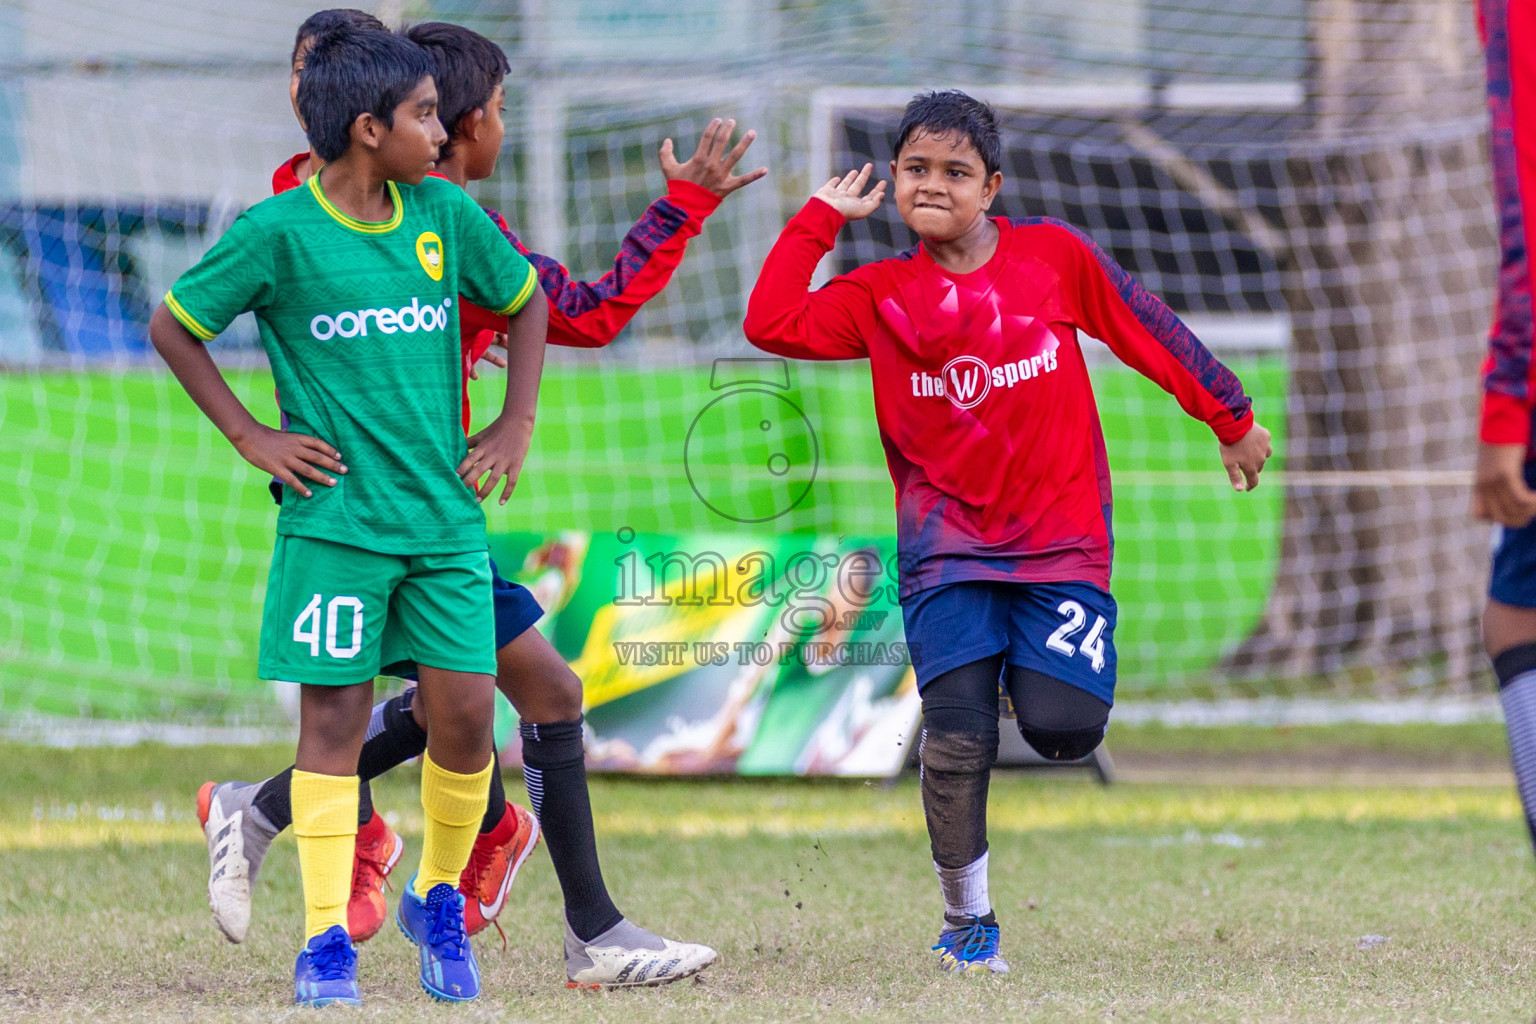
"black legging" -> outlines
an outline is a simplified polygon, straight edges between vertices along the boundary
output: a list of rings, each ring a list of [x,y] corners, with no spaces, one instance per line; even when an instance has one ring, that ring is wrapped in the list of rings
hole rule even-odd
[[[1089,754],[1103,738],[1111,706],[1080,688],[1032,670],[1009,666],[1004,677],[1004,656],[1000,654],[952,669],[927,683],[921,693],[924,717],[920,750],[923,800],[934,860],[945,868],[965,867],[986,852],[986,804],[990,771],[996,759],[998,739],[998,685],[1001,677],[1013,702],[1021,734],[1036,751],[1050,760],[1076,760]]]
[[[1102,741],[1111,706],[1081,688],[1031,669],[1007,666],[1005,675],[1002,653],[958,667],[935,678],[922,688],[922,701],[926,722],[933,713],[943,710],[972,710],[996,722],[998,681],[1007,686],[1023,738],[1042,756],[1052,760],[1076,760],[1089,754]]]

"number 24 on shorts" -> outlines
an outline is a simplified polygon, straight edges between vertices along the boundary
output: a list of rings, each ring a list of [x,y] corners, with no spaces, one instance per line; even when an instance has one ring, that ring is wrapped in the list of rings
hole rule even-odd
[[[1099,616],[1085,638],[1076,647],[1067,639],[1081,632],[1087,620],[1087,614],[1082,605],[1075,601],[1067,600],[1059,605],[1057,612],[1067,617],[1067,621],[1055,630],[1045,642],[1048,648],[1067,657],[1072,657],[1079,653],[1088,658],[1094,671],[1099,673],[1105,667],[1105,657],[1102,635],[1107,624],[1104,616]]]
[[[324,617],[324,642],[327,653],[336,659],[352,659],[360,652],[363,644],[364,608],[362,600],[351,596],[336,596],[326,603]],[[293,641],[309,646],[311,656],[318,658],[320,654],[322,614],[321,609],[322,595],[316,593],[293,623]],[[338,644],[338,626],[344,623],[344,617],[349,610],[351,614],[350,645],[343,647]]]

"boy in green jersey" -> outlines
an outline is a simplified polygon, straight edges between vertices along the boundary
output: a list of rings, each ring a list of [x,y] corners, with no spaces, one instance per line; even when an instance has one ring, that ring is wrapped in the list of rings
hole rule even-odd
[[[311,144],[325,165],[306,185],[248,209],[198,265],[179,278],[152,319],[150,338],[194,400],[246,459],[286,485],[261,630],[259,674],[301,684],[301,724],[291,796],[306,906],[306,944],[295,965],[295,998],[301,1004],[357,1003],[356,956],[345,925],[357,807],[356,767],[372,702],[372,679],[383,665],[409,659],[420,666],[420,696],[432,726],[421,779],[426,826],[420,867],[399,904],[400,927],[420,948],[421,984],[435,998],[457,1001],[479,995],[479,972],[463,928],[463,900],[457,890],[484,809],[489,786],[495,662],[483,501],[502,481],[501,502],[508,500],[531,439],[547,316],[533,269],[459,187],[427,176],[446,137],[437,117],[431,58],[414,42],[387,33],[342,31],[315,41],[297,96]],[[467,442],[460,427],[459,295],[508,317],[508,390],[502,415]],[[257,422],[227,386],[202,344],[246,310],[254,311],[292,429],[278,432]]]

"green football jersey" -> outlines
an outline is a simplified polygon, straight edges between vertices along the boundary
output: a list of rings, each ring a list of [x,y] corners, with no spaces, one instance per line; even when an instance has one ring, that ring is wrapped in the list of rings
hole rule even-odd
[[[389,184],[394,213],[387,222],[367,223],[346,216],[327,199],[316,174],[303,186],[265,200],[244,212],[199,263],[177,280],[164,303],[194,336],[210,341],[244,310],[254,311],[290,430],[322,438],[336,447],[349,470],[333,488],[312,484],[313,498],[286,489],[277,528],[279,534],[320,538],[388,554],[449,553],[485,547],[484,511],[455,471],[468,450],[461,423],[463,375],[459,328],[459,295],[501,314],[517,312],[538,290],[537,274],[461,187],[431,176],[417,186]]]

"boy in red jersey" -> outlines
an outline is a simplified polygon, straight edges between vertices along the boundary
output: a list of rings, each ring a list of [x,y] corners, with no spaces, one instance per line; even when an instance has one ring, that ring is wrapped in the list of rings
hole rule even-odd
[[[986,214],[1002,183],[1000,138],[992,108],[958,91],[921,94],[904,111],[891,166],[898,212],[922,242],[913,251],[854,270],[809,293],[812,274],[844,223],[872,214],[885,196],[885,181],[864,194],[872,166],[826,183],[787,226],[766,260],[750,300],[744,331],[753,345],[779,355],[817,359],[870,359],[879,429],[897,494],[899,598],[925,713],[920,752],[923,804],[946,913],[936,950],[946,971],[1007,972],[987,886],[986,798],[998,741],[998,687],[1008,688],[1025,741],[1046,758],[1071,761],[1089,754],[1103,738],[1114,693],[1116,605],[1108,590],[1112,547],[1109,468],[1090,384],[1076,330],[1102,338],[1121,359],[1174,395],[1187,413],[1211,425],[1234,489],[1251,491],[1270,452],[1269,433],[1256,424],[1241,385],[1169,311],[1078,231],[1058,221],[989,219]]]
[[[519,712],[527,783],[565,897],[567,976],[572,985],[660,984],[696,973],[717,957],[709,947],[664,939],[632,924],[617,910],[607,892],[597,857],[582,751],[582,683],[543,636],[531,628],[543,612],[525,587],[502,580],[493,567],[499,687]],[[727,149],[734,122],[714,120],[705,131],[691,160],[679,164],[667,139],[660,154],[669,194],[653,203],[623,240],[612,271],[597,282],[576,282],[556,260],[526,250],[496,211],[486,211],[498,228],[535,267],[550,307],[549,342],[595,348],[611,342],[641,306],[665,287],[691,239],[725,196],[765,175],[765,168],[740,176],[730,173],[756,135],[750,132],[733,148]],[[499,46],[470,30],[444,23],[425,23],[405,33],[435,58],[441,117],[449,135],[435,173],[461,186],[493,174],[504,134],[502,77],[511,69]],[[291,821],[284,772],[256,785],[206,783],[199,801],[213,852],[209,898],[222,931],[239,942],[249,921],[250,884],[271,839]],[[372,809],[366,780],[419,754],[426,740],[426,720],[409,692],[377,706],[359,766],[363,789],[349,928],[357,942],[372,936],[384,919],[383,879],[399,855],[401,841]],[[467,930],[472,934],[487,926],[501,911],[516,872],[538,839],[539,821],[507,800],[496,772],[481,832],[461,881]],[[487,350],[506,331],[506,319],[461,300],[461,339],[466,378],[480,357],[502,362]],[[273,179],[276,192],[295,187],[319,166],[310,153],[300,153],[279,167]],[[239,849],[212,841],[219,821],[250,807]],[[330,10],[313,16],[300,30],[293,61],[300,71],[315,21],[360,13]]]
[[[1514,770],[1531,838],[1536,844],[1536,524],[1536,429],[1536,359],[1532,359],[1536,332],[1530,257],[1536,246],[1536,5],[1510,0],[1480,0],[1477,14],[1485,48],[1492,170],[1501,248],[1495,313],[1483,375],[1484,390],[1473,506],[1478,517],[1498,524],[1483,628],[1485,647],[1498,679]]]

